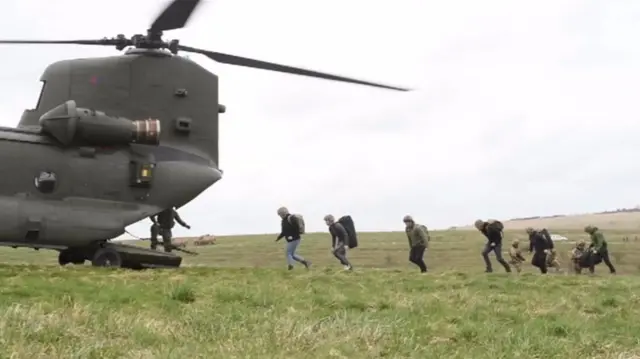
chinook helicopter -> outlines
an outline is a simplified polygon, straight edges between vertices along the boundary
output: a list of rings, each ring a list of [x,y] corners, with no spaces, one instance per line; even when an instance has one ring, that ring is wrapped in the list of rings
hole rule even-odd
[[[124,234],[126,227],[168,208],[184,206],[223,177],[219,166],[219,114],[225,113],[225,106],[218,102],[218,77],[188,58],[178,56],[179,51],[198,53],[222,63],[402,91],[406,89],[185,46],[174,40],[167,42],[162,39],[163,31],[183,28],[200,0],[175,0],[158,16],[144,35],[124,36],[94,40],[39,41],[33,40],[0,40],[0,44],[68,44],[113,46],[118,50],[129,49],[121,56],[63,60],[49,65],[41,76],[42,88],[36,107],[24,112],[17,128],[0,128],[0,158],[3,174],[0,189],[0,246],[58,250],[60,265],[90,262],[94,265],[126,268],[179,267],[182,261],[180,256],[135,246],[113,243],[109,240]]]

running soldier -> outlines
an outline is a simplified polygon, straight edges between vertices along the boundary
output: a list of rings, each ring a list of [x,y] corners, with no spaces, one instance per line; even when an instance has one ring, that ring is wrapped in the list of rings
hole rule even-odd
[[[149,217],[153,223],[150,230],[151,232],[151,249],[156,250],[158,243],[157,235],[161,235],[163,239],[164,252],[171,252],[173,247],[172,242],[172,229],[175,225],[175,221],[185,228],[190,229],[191,227],[182,220],[174,207],[172,207]]]
[[[474,222],[475,228],[479,230],[488,240],[481,254],[486,266],[485,272],[489,273],[493,272],[492,265],[488,255],[493,251],[498,262],[504,267],[506,272],[510,273],[511,269],[508,263],[504,259],[502,254],[503,225],[500,221],[494,220],[484,221],[479,219]]]
[[[529,236],[529,253],[533,252],[531,264],[539,269],[542,274],[547,274],[547,254],[550,248],[553,248],[553,244],[551,239],[546,229],[538,230],[537,231],[530,227],[524,229]]]
[[[286,207],[282,207],[277,210],[278,215],[281,219],[281,232],[275,240],[277,242],[284,237],[286,241],[286,256],[288,269],[292,271],[293,267],[294,261],[301,263],[308,269],[310,267],[311,263],[295,253],[301,241],[301,235],[305,233],[305,224],[301,215],[291,214]]]
[[[347,249],[349,245],[349,239],[348,232],[341,223],[335,221],[335,217],[329,214],[324,217],[324,221],[328,227],[330,234],[332,238],[332,247],[331,251],[333,255],[337,258],[344,267],[345,270],[352,270],[353,268],[351,264],[347,258]]]
[[[522,264],[525,260],[525,259],[522,255],[521,250],[519,246],[519,241],[520,240],[517,239],[513,240],[511,248],[509,250],[510,259],[509,264],[516,268],[517,273],[520,273],[522,269]]]

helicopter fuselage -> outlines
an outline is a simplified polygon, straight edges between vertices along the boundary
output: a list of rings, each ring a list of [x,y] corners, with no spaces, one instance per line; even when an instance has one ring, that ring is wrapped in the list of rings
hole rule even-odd
[[[0,161],[3,173],[0,189],[0,245],[8,246],[59,249],[80,247],[122,235],[125,227],[169,207],[184,205],[221,178],[221,173],[209,159],[192,155],[177,148],[162,146],[131,145],[108,148],[102,147],[62,147],[51,137],[35,130],[0,128]]]

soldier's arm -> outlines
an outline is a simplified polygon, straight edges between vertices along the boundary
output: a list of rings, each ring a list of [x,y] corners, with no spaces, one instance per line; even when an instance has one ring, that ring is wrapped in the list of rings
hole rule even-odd
[[[158,215],[153,215],[148,218],[152,221],[153,224],[157,225],[158,223],[156,217]]]
[[[554,249],[554,244],[549,232],[548,231],[546,228],[541,231],[541,233],[542,235],[548,243],[548,248],[550,249]]]
[[[530,237],[529,240],[529,253],[533,252],[534,246],[535,237]]]
[[[517,258],[522,261],[525,261],[526,260],[522,255],[521,251],[519,249],[516,253]]]
[[[276,242],[283,238],[285,235],[284,236],[285,227],[283,222],[281,225],[281,231],[277,238],[276,237]]]
[[[419,241],[419,243],[421,243],[426,246],[427,240],[425,231],[420,228],[416,226],[416,228],[414,228],[414,232],[415,232],[417,237]]]
[[[294,228],[296,233],[299,233],[300,231],[300,225],[299,221],[297,217],[293,215],[290,215],[288,218],[289,221]]]
[[[600,251],[603,245],[604,241],[604,235],[603,237],[602,233],[596,232],[592,237],[593,246],[596,251]]]
[[[348,238],[348,234],[345,229],[340,223],[336,223],[335,227],[335,236],[338,241],[344,243],[342,244],[347,244]]]
[[[177,222],[183,227],[189,227],[189,225],[184,222],[181,218],[176,210],[173,210],[174,217],[176,221]]]

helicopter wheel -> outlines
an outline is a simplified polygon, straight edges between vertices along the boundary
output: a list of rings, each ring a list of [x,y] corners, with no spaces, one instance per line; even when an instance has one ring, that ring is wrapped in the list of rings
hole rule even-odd
[[[92,265],[99,267],[122,267],[122,258],[120,254],[116,251],[110,248],[100,248],[95,254],[92,260]]]
[[[85,258],[82,252],[73,251],[69,249],[63,250],[59,253],[58,261],[61,266],[65,266],[67,264],[71,263],[75,265],[81,265],[85,263]]]
[[[59,252],[58,261],[59,265],[64,266],[69,263],[71,263],[71,257],[69,252],[65,250]]]

